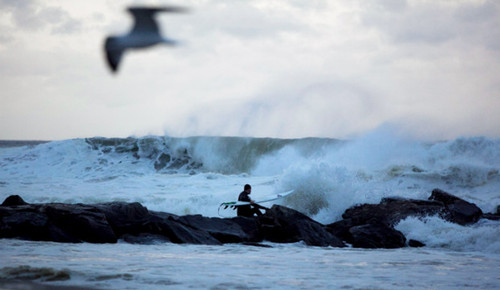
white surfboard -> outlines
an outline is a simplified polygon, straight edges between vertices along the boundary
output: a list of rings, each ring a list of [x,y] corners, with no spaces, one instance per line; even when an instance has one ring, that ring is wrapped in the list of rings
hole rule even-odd
[[[290,190],[290,191],[280,193],[272,195],[268,197],[258,201],[255,201],[256,204],[263,203],[273,201],[287,196],[294,192],[294,190]],[[252,204],[250,202],[242,201],[233,201],[229,202],[225,202],[221,203],[220,207],[224,206],[228,207],[228,206],[232,207],[236,207],[244,205],[248,205]]]

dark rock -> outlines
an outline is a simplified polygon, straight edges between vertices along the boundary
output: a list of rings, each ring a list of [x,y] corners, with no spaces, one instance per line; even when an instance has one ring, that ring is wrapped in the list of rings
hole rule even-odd
[[[29,204],[27,203],[18,195],[12,195],[8,197],[7,197],[1,205],[2,206],[11,206],[21,205],[25,205]]]
[[[442,201],[445,206],[447,211],[442,214],[442,217],[451,222],[456,223],[462,225],[466,225],[471,224],[477,222],[481,218],[483,214],[480,208],[473,204],[459,198],[444,191],[440,189],[434,189],[428,200]]]
[[[476,206],[440,190],[434,190],[430,200],[418,200],[398,198],[385,198],[378,204],[366,204],[355,206],[345,211],[341,220],[326,226],[293,209],[275,205],[263,215],[258,217],[212,218],[195,215],[179,216],[163,212],[150,211],[139,203],[112,202],[92,205],[51,203],[45,204],[27,204],[19,197],[8,198],[0,208],[0,238],[16,238],[32,240],[67,242],[115,243],[119,238],[131,243],[148,244],[162,242],[218,245],[226,243],[241,243],[255,245],[264,240],[279,243],[292,243],[302,241],[307,245],[344,247],[347,242],[354,247],[371,248],[397,248],[406,246],[406,239],[402,233],[394,229],[394,225],[408,216],[417,216],[438,215],[456,223],[465,224],[472,222],[480,217],[495,219],[497,214],[484,214]],[[408,246],[423,246],[417,241],[409,240]]]
[[[424,247],[425,245],[425,244],[421,242],[416,240],[410,239],[408,243],[408,246],[411,247]]]
[[[44,214],[38,212],[34,209],[32,209],[25,206],[22,208],[18,207],[14,208],[4,207],[0,207],[0,238],[16,238],[25,240],[46,241],[51,241],[51,236],[48,229],[48,217]]]
[[[353,247],[358,248],[400,248],[406,246],[406,239],[404,235],[400,232],[391,227],[386,224],[382,223],[376,224],[368,224],[357,226],[352,227],[348,230],[352,237],[351,243]]]
[[[484,218],[490,220],[500,220],[500,215],[498,214],[487,213],[483,214],[482,218]]]
[[[283,243],[291,243],[303,241],[308,245],[315,246],[326,246],[345,247],[344,243],[338,238],[326,230],[325,226],[313,220],[299,212],[279,205],[275,205],[258,220],[261,222],[261,229],[264,239],[272,242]]]
[[[58,271],[52,268],[44,267],[43,268],[31,267],[27,265],[23,265],[15,267],[5,267],[0,270],[0,277],[8,277],[9,279],[26,281],[31,280],[36,280],[45,282],[56,281],[65,281],[71,278],[69,270]],[[0,286],[1,289],[47,289],[49,288],[36,287],[32,285],[34,287],[12,287],[4,288]]]
[[[249,241],[260,241],[258,234],[259,230],[258,225],[255,219],[241,217],[230,219],[212,218],[204,217],[200,215],[189,215],[176,218],[174,220],[195,229],[207,231],[209,234],[222,243],[239,243]]]
[[[246,235],[245,239],[248,241],[253,242],[258,242],[263,240],[263,237],[261,231],[259,220],[255,218],[241,217],[234,217],[236,218],[231,218],[231,222],[232,221],[240,226],[243,231]]]
[[[222,244],[218,240],[211,236],[207,231],[195,229],[184,225],[181,223],[177,222],[173,216],[165,219],[158,216],[153,216],[150,220],[144,224],[144,228],[145,232],[155,234],[161,235],[169,239],[173,243],[183,244],[184,243],[194,244],[217,245]]]
[[[146,207],[143,206],[139,203],[111,202],[113,203],[105,203],[92,205],[97,209],[104,214],[110,226],[111,226],[117,237],[119,237],[124,234],[138,235],[144,231],[143,224],[150,220],[150,214]]]
[[[349,231],[350,228],[359,224],[354,223],[352,219],[344,219],[331,224],[330,224],[326,226],[326,229],[335,236],[348,243],[352,243],[352,237]]]
[[[243,242],[242,244],[244,245],[257,247],[268,248],[273,248],[272,246],[264,244],[253,242]]]
[[[161,153],[159,157],[157,159],[154,164],[154,168],[158,171],[166,167],[169,162],[171,161],[171,157],[170,155],[165,153]]]
[[[444,206],[442,202],[397,198],[385,198],[378,204],[363,204],[347,209],[342,216],[345,219],[350,219],[353,225],[362,225],[367,224],[370,220],[374,220],[378,223],[385,223],[391,226],[395,225],[401,220],[406,218],[409,216],[424,216],[440,214],[443,210]]]
[[[120,237],[125,241],[125,242],[133,244],[143,244],[147,245],[156,244],[160,243],[171,242],[167,237],[161,235],[145,233],[140,233],[142,234],[136,235],[126,234]]]
[[[62,204],[49,204],[40,206],[40,211],[46,214],[49,220],[49,229],[53,238],[57,241],[68,242],[112,243],[116,243],[117,239],[115,233],[103,213],[90,206],[79,204],[74,205]]]
[[[18,238],[28,240],[65,242],[116,243],[116,237],[113,231],[107,222],[104,214],[97,212],[91,207],[80,205],[48,204],[44,205],[28,205],[8,207],[0,207],[0,238]]]

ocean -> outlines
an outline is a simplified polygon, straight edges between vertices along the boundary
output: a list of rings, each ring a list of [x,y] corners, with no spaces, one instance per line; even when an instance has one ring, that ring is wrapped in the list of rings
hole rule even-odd
[[[395,196],[427,200],[434,188],[439,188],[477,205],[485,212],[495,212],[500,204],[500,140],[483,137],[461,138],[436,142],[424,142],[396,136],[387,132],[374,132],[353,140],[341,140],[326,138],[287,139],[238,137],[199,137],[179,138],[159,136],[120,138],[87,138],[48,142],[0,141],[0,201],[13,194],[19,195],[28,203],[62,202],[67,203],[94,203],[116,201],[139,202],[151,210],[168,212],[179,215],[196,214],[212,217],[233,217],[236,213],[230,209],[217,211],[221,202],[235,200],[245,184],[252,184],[252,198],[258,200],[273,194],[294,189],[293,194],[275,203],[293,208],[324,224],[336,222],[347,208],[360,203],[378,203],[382,198]],[[276,244],[265,242],[270,248],[231,244],[221,246],[183,245],[159,242],[148,245],[129,244],[122,241],[116,244],[67,244],[1,239],[0,244],[0,287],[15,287],[9,282],[17,279],[34,281],[33,288],[41,285],[106,289],[186,289],[299,289],[328,288],[363,289],[492,289],[500,287],[500,221],[481,220],[470,227],[452,224],[437,217],[409,217],[395,226],[409,239],[419,240],[426,244],[425,248],[379,249],[331,248],[310,247],[302,243]]]

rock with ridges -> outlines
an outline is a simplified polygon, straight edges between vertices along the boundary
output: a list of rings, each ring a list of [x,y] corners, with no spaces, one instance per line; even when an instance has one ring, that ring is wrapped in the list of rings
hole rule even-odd
[[[254,241],[260,241],[257,234],[258,232],[258,225],[254,218],[243,218],[241,217],[232,219],[210,218],[199,215],[188,215],[183,217],[174,218],[176,221],[195,229],[207,231],[209,234],[222,243],[237,243]],[[242,220],[246,220],[244,226],[246,225],[245,231],[240,223],[245,222]]]
[[[0,237],[5,238],[17,238],[30,240],[65,242],[115,243],[117,239],[112,229],[107,222],[104,214],[95,211],[92,207],[81,205],[51,204],[45,204],[41,205],[27,205],[7,207],[0,207]]]
[[[118,202],[112,202],[110,203],[103,203],[94,205],[92,206],[104,214],[108,222],[113,229],[113,230],[118,237],[124,234],[138,234],[144,231],[143,224],[149,220],[150,214],[147,208],[136,202],[132,203]]]
[[[443,202],[446,208],[446,212],[441,216],[451,222],[456,223],[461,225],[465,225],[472,224],[478,221],[483,215],[482,210],[474,204],[466,201],[448,193],[440,189],[434,189],[428,200],[433,200]]]
[[[297,211],[279,205],[275,205],[258,220],[261,222],[261,228],[264,239],[272,242],[283,243],[290,243],[304,241],[307,245],[316,246],[330,246],[341,247],[345,246],[342,241],[326,230],[325,226],[317,222]]]
[[[385,198],[378,204],[364,204],[352,207],[346,210],[342,216],[345,219],[350,219],[354,225],[361,225],[366,224],[371,220],[375,220],[379,223],[385,223],[392,226],[396,224],[401,220],[411,216],[422,216],[435,215],[439,214],[443,211],[444,207],[443,203],[438,201],[430,201],[409,199],[397,198]]]
[[[382,223],[378,223],[376,224],[368,224],[351,227],[349,231],[351,238],[350,242],[354,248],[400,248],[406,246],[406,239],[404,235],[400,232],[391,227],[386,224]]]

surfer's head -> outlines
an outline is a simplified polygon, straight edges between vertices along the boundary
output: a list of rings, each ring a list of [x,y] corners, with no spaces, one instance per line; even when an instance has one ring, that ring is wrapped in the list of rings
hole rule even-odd
[[[250,193],[251,193],[251,186],[249,184],[245,184],[244,189],[245,192]]]

